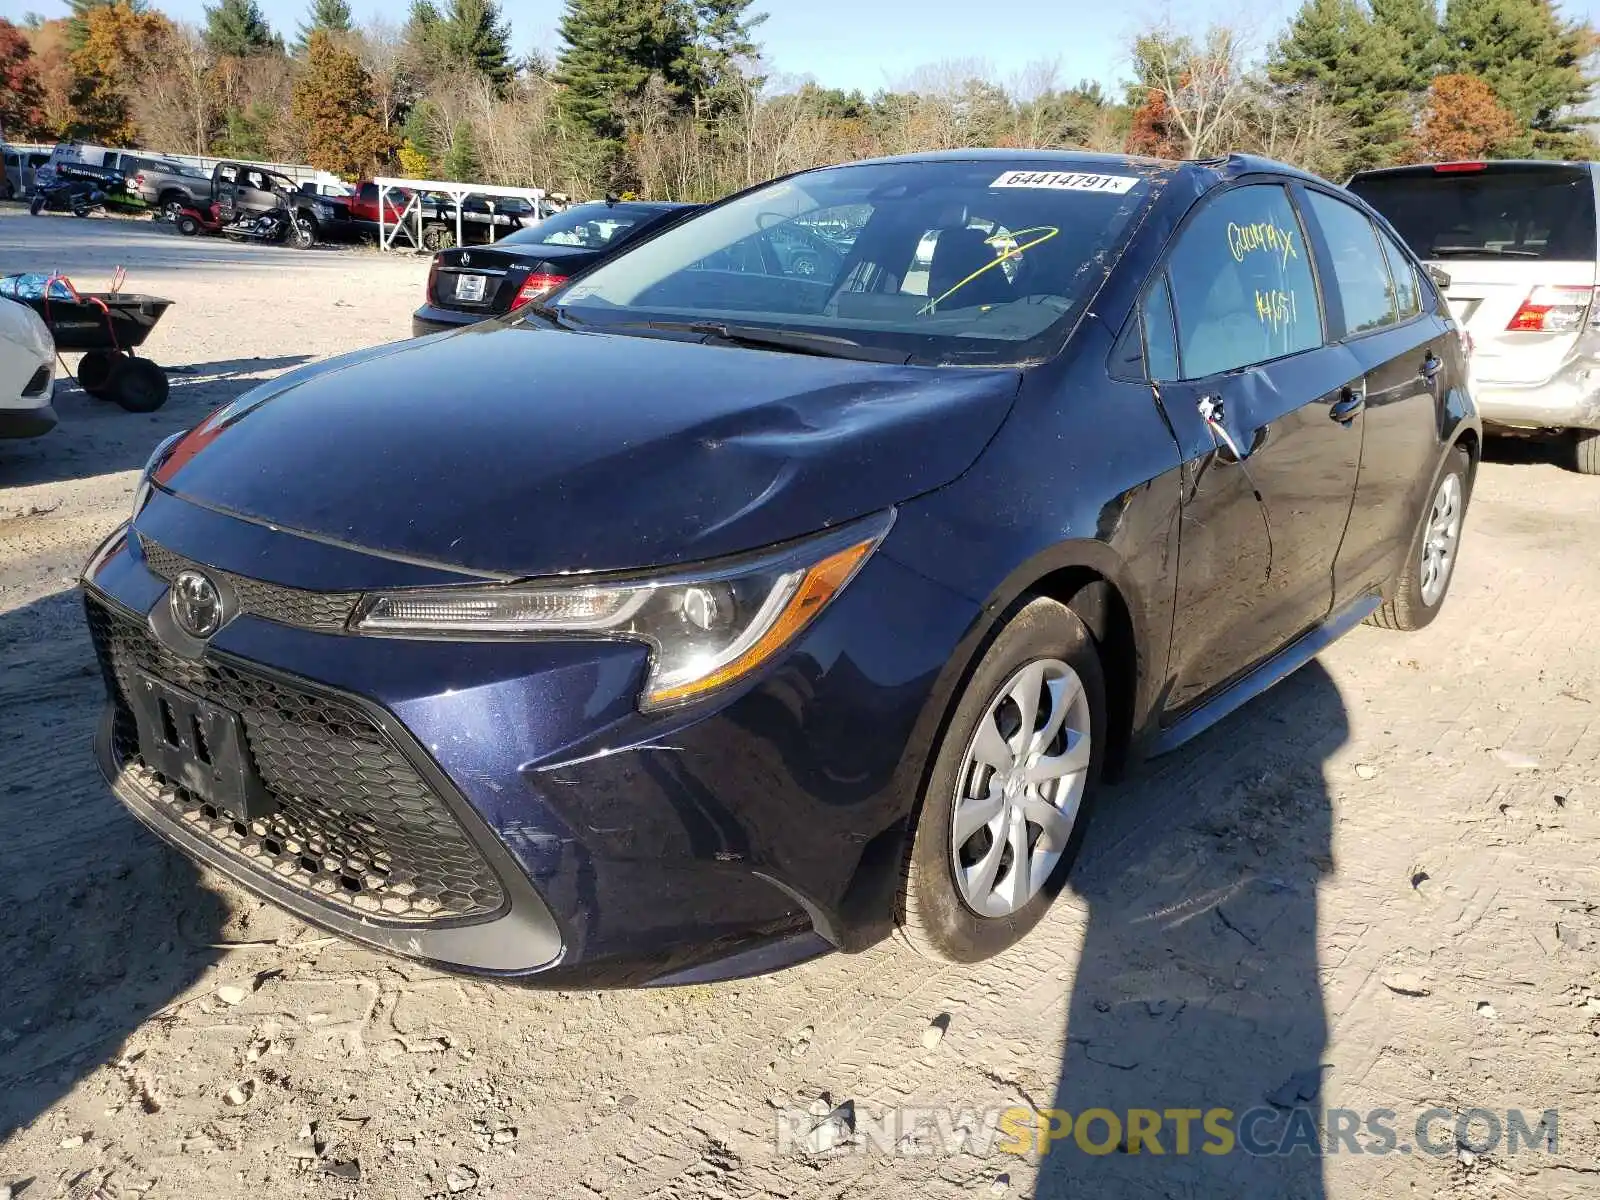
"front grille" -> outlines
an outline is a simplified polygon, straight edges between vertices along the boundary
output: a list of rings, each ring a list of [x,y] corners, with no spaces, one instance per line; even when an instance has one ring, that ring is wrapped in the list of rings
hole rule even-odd
[[[333,907],[353,911],[378,924],[409,925],[484,919],[498,912],[506,902],[501,884],[441,799],[389,737],[360,708],[343,699],[289,685],[225,661],[184,659],[164,649],[143,626],[118,614],[91,596],[86,601],[89,625],[114,706],[114,756],[123,776],[154,806],[244,866],[290,884]],[[134,672],[140,670],[239,715],[254,764],[277,806],[272,815],[247,822],[213,806],[152,768],[140,757],[135,719],[128,700]]]
[[[185,569],[201,570],[218,582],[224,581],[236,592],[243,613],[281,624],[327,632],[343,632],[360,598],[360,593],[311,591],[261,581],[194,562],[148,539],[141,538],[140,543],[150,570],[170,583]]]

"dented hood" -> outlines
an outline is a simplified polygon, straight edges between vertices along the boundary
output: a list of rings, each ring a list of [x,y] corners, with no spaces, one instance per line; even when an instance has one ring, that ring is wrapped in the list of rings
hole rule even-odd
[[[1018,390],[1019,372],[899,366],[493,322],[439,337],[378,348],[293,372],[220,409],[177,444],[154,475],[162,488],[208,506],[366,549],[511,576],[670,565],[748,550],[803,535],[898,503],[955,479],[971,464],[1004,420]]]

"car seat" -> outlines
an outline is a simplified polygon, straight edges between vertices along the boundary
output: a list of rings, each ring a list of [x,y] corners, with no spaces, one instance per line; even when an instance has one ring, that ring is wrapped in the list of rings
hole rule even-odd
[[[989,233],[973,228],[944,229],[938,237],[929,271],[928,300],[942,309],[959,308],[1008,303],[1015,299],[1015,293],[1003,270],[997,265],[998,255],[994,247],[988,244]]]

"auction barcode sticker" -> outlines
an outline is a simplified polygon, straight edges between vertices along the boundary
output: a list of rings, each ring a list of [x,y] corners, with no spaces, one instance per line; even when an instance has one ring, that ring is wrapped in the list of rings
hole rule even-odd
[[[1117,194],[1127,193],[1140,181],[1139,177],[1082,173],[1014,170],[1003,174],[989,186],[996,188],[1038,188],[1112,193]]]

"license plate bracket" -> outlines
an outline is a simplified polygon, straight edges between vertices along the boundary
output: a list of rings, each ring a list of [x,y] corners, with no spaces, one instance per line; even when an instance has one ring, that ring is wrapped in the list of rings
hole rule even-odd
[[[270,815],[277,808],[273,798],[260,779],[248,750],[240,716],[142,671],[135,674],[130,698],[139,737],[140,753],[146,765],[213,806],[247,822]]]
[[[488,279],[485,275],[469,274],[464,274],[456,276],[455,289],[455,299],[481,303],[485,298]]]

